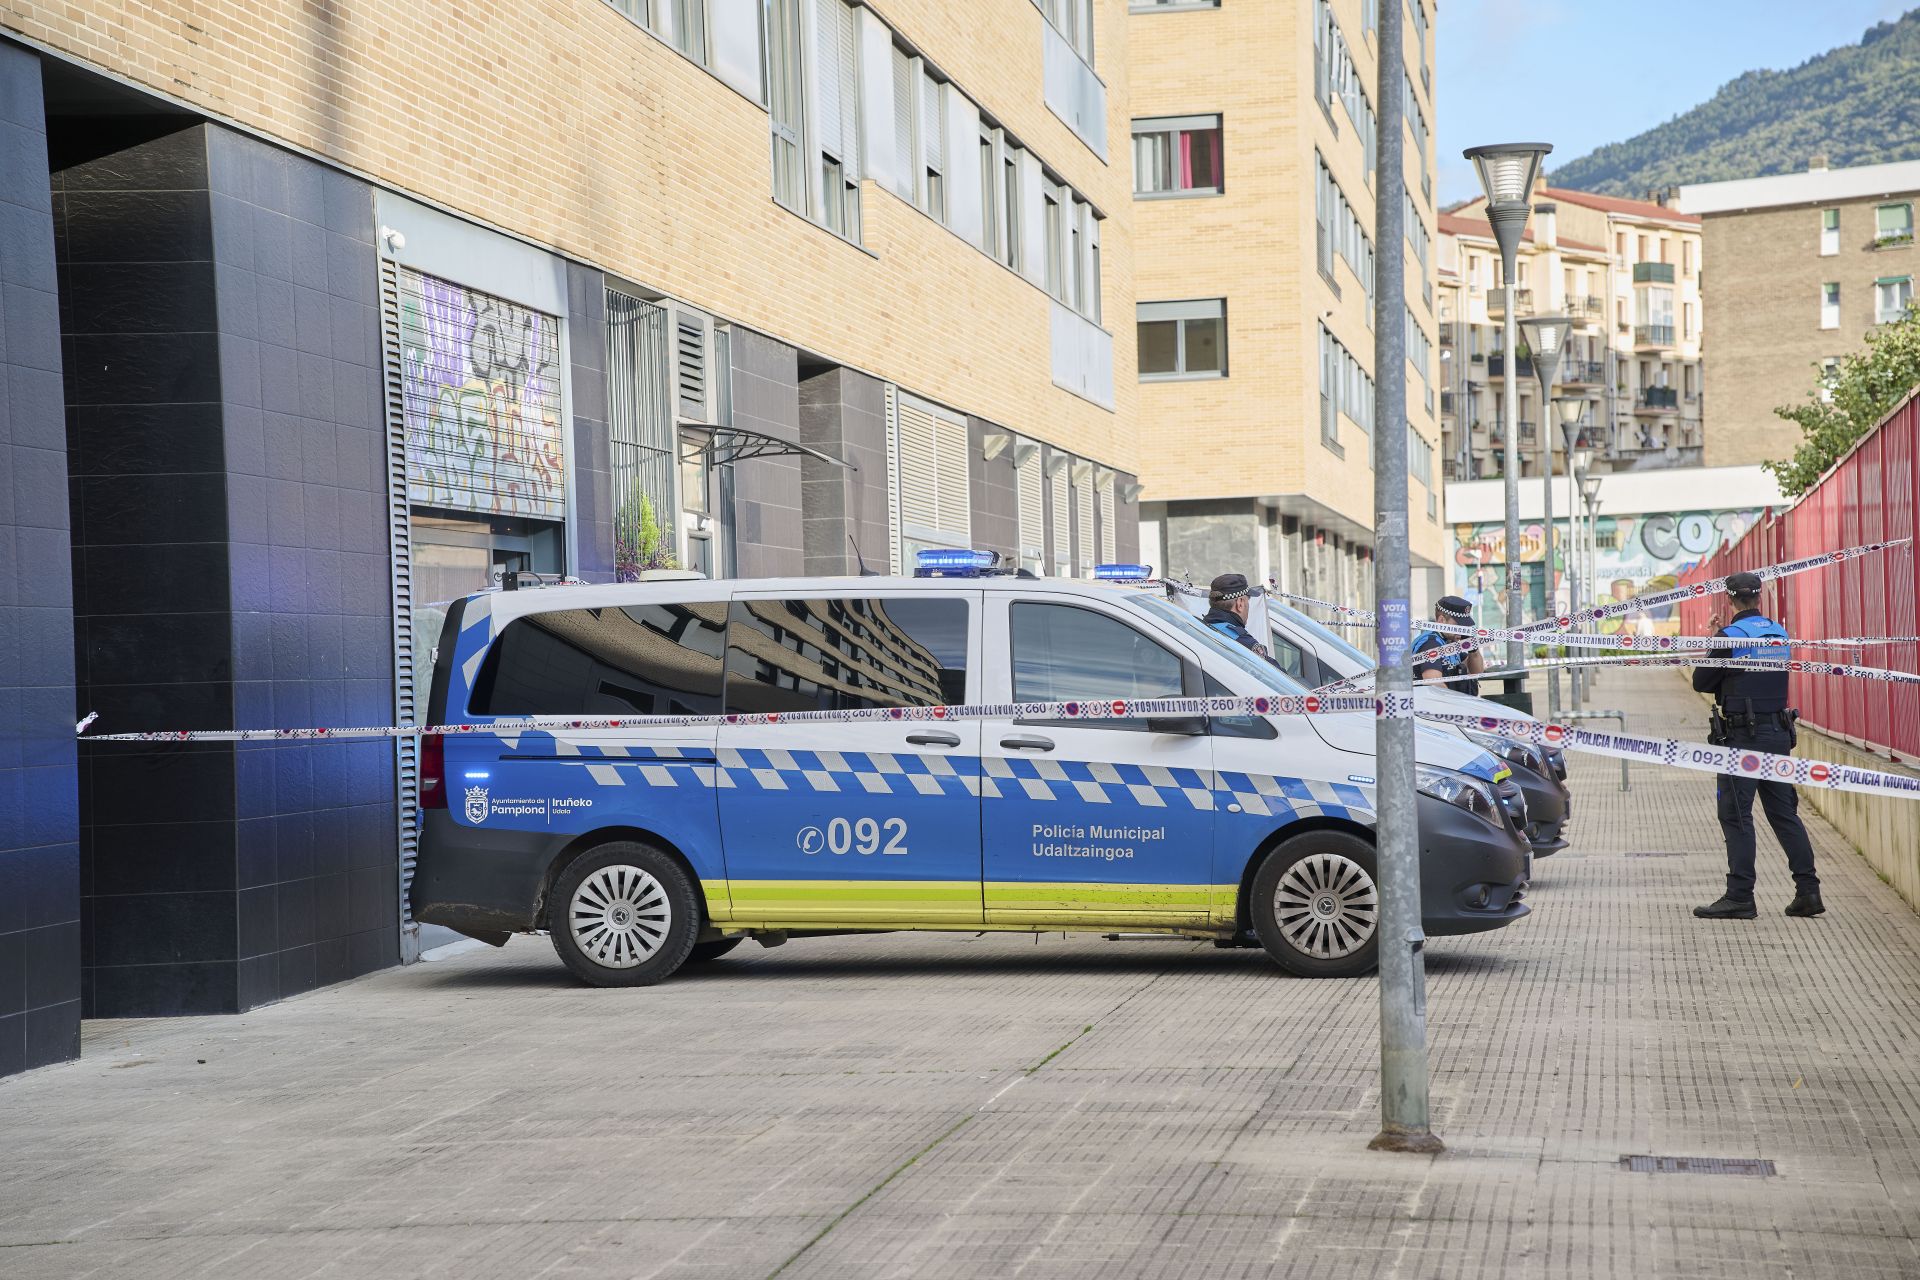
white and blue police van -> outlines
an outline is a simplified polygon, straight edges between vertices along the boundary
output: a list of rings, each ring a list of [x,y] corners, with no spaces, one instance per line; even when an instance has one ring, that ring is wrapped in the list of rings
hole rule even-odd
[[[1564,831],[1572,815],[1564,752],[1504,735],[1493,729],[1474,728],[1449,720],[1434,723],[1463,737],[1507,763],[1526,800],[1527,820],[1523,832],[1535,857],[1546,857],[1567,847]],[[1310,688],[1370,675],[1377,665],[1374,659],[1314,618],[1270,596],[1255,598],[1255,608],[1265,617],[1249,616],[1250,629],[1267,636],[1271,656],[1283,671]],[[1491,722],[1498,719],[1535,720],[1531,715],[1443,685],[1415,682],[1415,712],[1473,716]]]
[[[1154,932],[1264,948],[1286,971],[1309,976],[1360,975],[1377,960],[1372,716],[1180,716],[1092,719],[978,718],[767,722],[766,713],[1290,694],[1303,690],[1272,666],[1200,624],[1132,567],[1100,582],[998,574],[990,553],[924,553],[917,576],[671,581],[488,592],[453,603],[435,656],[429,719],[455,731],[422,740],[420,849],[411,900],[415,917],[499,945],[513,933],[545,930],[568,968],[595,985],[648,985],[754,938],[767,946],[810,935],[906,930]],[[1424,930],[1432,936],[1494,930],[1522,917],[1530,864],[1523,799],[1503,764],[1457,735],[1421,727],[1417,746]],[[688,716],[688,725],[525,728],[524,717],[611,718]]]

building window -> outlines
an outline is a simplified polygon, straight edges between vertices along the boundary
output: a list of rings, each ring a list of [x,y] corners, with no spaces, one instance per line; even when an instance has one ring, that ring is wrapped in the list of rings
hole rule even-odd
[[[1064,296],[1064,280],[1062,266],[1064,228],[1062,206],[1066,199],[1064,191],[1050,181],[1043,184],[1044,215],[1043,222],[1044,244],[1044,277],[1046,292],[1058,299]]]
[[[815,139],[819,171],[820,222],[835,233],[857,242],[860,238],[858,123],[859,119],[858,48],[855,11],[843,0],[818,0],[815,73],[819,114]]]
[[[1149,13],[1185,10],[1216,9],[1220,7],[1220,0],[1130,0],[1129,10],[1135,13]]]
[[[675,546],[674,423],[667,364],[667,310],[652,303],[612,289],[606,295],[609,455],[613,491],[616,578],[631,580],[644,570],[666,568]]]
[[[1218,114],[1135,120],[1133,124],[1134,188],[1136,195],[1215,195],[1223,189],[1222,121]]]
[[[1337,414],[1343,414],[1369,435],[1374,427],[1374,380],[1346,347],[1323,324],[1320,328],[1320,386],[1323,441],[1337,446],[1338,436]]]
[[[1036,574],[1044,574],[1044,544],[1045,540],[1044,503],[1045,479],[1040,445],[1022,440],[1014,446],[1017,505],[1017,552],[1020,566]]]
[[[1140,377],[1143,381],[1224,377],[1227,373],[1225,299],[1213,299],[1178,302],[1144,302],[1137,305]]]
[[[1004,186],[1001,223],[1003,228],[1001,259],[1010,269],[1020,271],[1022,254],[1020,215],[1022,207],[1020,196],[1020,171],[1021,149],[1002,140],[1002,175]]]
[[[1912,203],[1891,203],[1878,206],[1876,210],[1876,235],[1875,246],[1879,247],[1912,243],[1914,231]]]
[[[1375,279],[1375,256],[1373,243],[1357,214],[1322,159],[1316,153],[1317,167],[1316,210],[1316,240],[1317,260],[1322,273],[1338,294],[1338,285],[1334,278],[1333,263],[1336,256],[1344,260],[1362,285],[1370,305],[1373,296]],[[1371,305],[1367,311],[1371,322]]]
[[[1094,64],[1094,0],[1036,0],[1046,18],[1089,67]]]
[[[1907,276],[1883,277],[1876,281],[1876,323],[1885,324],[1897,322],[1905,313],[1912,300],[1912,276]]]
[[[1836,282],[1828,282],[1821,286],[1820,329],[1838,329],[1840,322],[1840,284]]]
[[[674,22],[674,45],[691,59],[703,66],[708,65],[707,17],[706,0],[673,0]]]
[[[916,593],[916,597],[879,600],[864,597],[736,600],[729,613],[725,697],[728,709],[745,714],[936,706],[965,699],[969,604],[965,600]]]
[[[934,547],[965,548],[971,545],[971,500],[969,470],[968,429],[964,418],[903,393],[896,393],[892,428],[894,461],[893,486],[900,540],[900,563],[910,565],[916,552]]]
[[[1840,221],[1840,211],[1837,207],[1822,210],[1821,215],[1820,256],[1833,256],[1839,253]]]
[[[769,105],[774,198],[785,207],[804,216],[807,212],[804,153],[802,141],[805,94],[803,74],[802,0],[767,0]]]
[[[999,232],[997,167],[995,162],[993,132],[990,128],[983,126],[980,139],[979,161],[982,208],[982,247],[992,256],[999,257]]]
[[[1818,387],[1818,396],[1822,403],[1831,403],[1833,390],[1839,376],[1840,361],[1838,357],[1826,357],[1821,362],[1821,369]]]
[[[917,121],[921,148],[921,181],[916,192],[920,208],[944,224],[947,220],[945,184],[946,91],[943,85],[923,72],[920,78],[920,109]]]

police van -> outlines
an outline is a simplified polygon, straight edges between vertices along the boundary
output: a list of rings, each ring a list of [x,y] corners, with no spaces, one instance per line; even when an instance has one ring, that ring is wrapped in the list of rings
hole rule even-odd
[[[591,984],[648,985],[754,938],[769,946],[800,936],[900,930],[1157,932],[1265,948],[1284,969],[1309,977],[1363,974],[1376,960],[1373,721],[1370,716],[927,719],[725,723],[726,714],[1293,693],[1300,687],[1141,583],[1004,577],[964,551],[947,560],[926,552],[928,576],[648,582],[485,593],[452,605],[435,659],[429,718],[457,731],[422,739],[420,852],[411,897],[415,917],[500,945],[510,933],[546,930],[565,965]],[[1424,929],[1436,936],[1496,929],[1528,914],[1524,801],[1501,763],[1456,735],[1420,729],[1418,775]],[[488,727],[503,719],[643,715],[715,718],[614,729]]]
[[[1526,800],[1528,819],[1524,831],[1535,858],[1548,856],[1569,846],[1563,832],[1572,814],[1564,752],[1497,733],[1445,722],[1450,729],[1507,763]],[[1373,672],[1376,664],[1373,658],[1312,617],[1271,597],[1261,597],[1270,654],[1283,670],[1310,689]],[[1528,714],[1451,688],[1416,682],[1416,711],[1523,720],[1535,719]]]

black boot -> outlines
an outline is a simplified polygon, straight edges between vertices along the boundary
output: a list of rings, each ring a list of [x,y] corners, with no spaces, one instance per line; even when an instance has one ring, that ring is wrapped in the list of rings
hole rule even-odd
[[[1694,908],[1693,913],[1696,917],[1711,919],[1754,919],[1757,915],[1755,903],[1751,898],[1740,899],[1725,895],[1710,904]]]
[[[1785,910],[1785,915],[1797,917],[1814,917],[1824,913],[1825,909],[1818,888],[1811,891],[1799,891]]]

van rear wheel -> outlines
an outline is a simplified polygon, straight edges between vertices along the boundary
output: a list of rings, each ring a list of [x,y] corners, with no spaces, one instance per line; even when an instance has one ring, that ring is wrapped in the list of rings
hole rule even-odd
[[[1350,977],[1371,972],[1377,965],[1380,903],[1375,850],[1371,842],[1346,831],[1317,831],[1290,838],[1274,849],[1255,874],[1249,911],[1258,937],[1273,960],[1292,974],[1310,977]]]
[[[646,986],[660,982],[680,968],[690,955],[703,921],[693,881],[677,861],[659,849],[644,844],[622,841],[598,846],[570,862],[556,881],[549,905],[549,932],[557,954],[575,975],[597,986]]]

